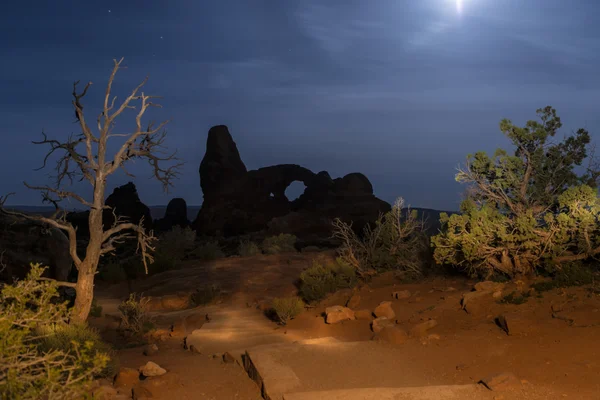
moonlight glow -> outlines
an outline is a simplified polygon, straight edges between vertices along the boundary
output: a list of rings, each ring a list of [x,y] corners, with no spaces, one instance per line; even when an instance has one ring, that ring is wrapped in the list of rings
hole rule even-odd
[[[462,13],[463,5],[463,0],[456,0],[456,10],[458,14]]]

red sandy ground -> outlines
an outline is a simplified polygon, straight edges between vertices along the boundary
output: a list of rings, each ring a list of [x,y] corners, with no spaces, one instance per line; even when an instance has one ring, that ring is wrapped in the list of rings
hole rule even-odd
[[[474,282],[463,278],[433,278],[414,284],[401,284],[390,274],[378,277],[355,291],[361,298],[358,309],[373,309],[382,301],[392,300],[391,292],[408,289],[412,295],[409,299],[392,301],[399,325],[407,328],[419,322],[433,318],[439,323],[430,333],[438,336],[422,340],[412,340],[402,345],[408,362],[429,371],[428,381],[432,384],[465,384],[477,382],[488,375],[504,372],[514,373],[530,391],[544,398],[600,399],[600,297],[587,288],[559,289],[544,293],[543,297],[531,296],[525,304],[517,305],[492,303],[482,315],[472,316],[460,308],[461,295],[471,290]],[[278,296],[295,294],[294,282],[316,254],[298,254],[225,259],[205,264],[190,263],[185,268],[156,275],[136,283],[133,289],[146,295],[159,296],[189,291],[206,284],[218,283],[228,294],[219,307],[253,307]],[[150,388],[154,399],[261,399],[260,391],[237,364],[225,364],[219,359],[183,350],[180,336],[158,343],[160,351],[150,359],[170,371]],[[344,305],[353,292],[346,291],[337,293],[293,320],[285,327],[279,327],[264,318],[266,323],[295,339],[333,336],[343,341],[367,341],[373,337],[368,320],[348,321],[334,325],[325,325],[322,313],[327,305]],[[509,336],[495,324],[494,319],[499,313],[516,312],[528,323],[520,335]],[[97,296],[108,314],[115,314],[114,305],[126,295],[126,285],[97,289]],[[138,347],[119,351],[121,366],[137,368],[149,360]],[[570,310],[576,326],[552,316],[551,306]],[[181,313],[159,313],[159,328],[167,328]],[[205,309],[199,308],[185,313],[205,314]],[[104,325],[104,318],[92,322],[100,327]]]

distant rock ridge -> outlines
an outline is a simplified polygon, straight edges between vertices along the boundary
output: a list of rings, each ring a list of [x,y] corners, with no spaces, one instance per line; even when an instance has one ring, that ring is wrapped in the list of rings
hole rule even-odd
[[[366,176],[360,173],[352,173],[340,178],[332,179],[327,171],[316,173],[297,164],[281,164],[248,171],[227,126],[218,124],[209,130],[205,155],[199,167],[200,182],[204,200],[193,226],[200,234],[234,236],[268,229],[274,233],[292,233],[298,236],[309,235],[328,235],[331,230],[331,220],[338,217],[345,221],[353,223],[356,229],[360,229],[377,218],[379,214],[391,210],[390,204],[374,196],[372,185]],[[304,193],[294,201],[289,201],[285,194],[286,188],[294,181],[301,181],[306,187]]]

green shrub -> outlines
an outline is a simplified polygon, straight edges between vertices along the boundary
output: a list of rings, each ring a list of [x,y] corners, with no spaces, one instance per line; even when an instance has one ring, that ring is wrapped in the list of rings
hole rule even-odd
[[[550,275],[553,279],[546,281],[538,282],[531,285],[532,288],[539,292],[543,292],[558,288],[563,288],[567,287],[588,285],[594,283],[595,279],[595,274],[591,267],[582,263],[571,263],[563,266],[562,268],[553,270]]]
[[[183,228],[176,226],[171,230],[160,235],[156,244],[153,256],[155,261],[148,266],[151,273],[157,273],[178,268],[185,257],[186,253],[194,247],[196,236],[196,232],[189,227]]]
[[[297,239],[295,235],[282,233],[278,235],[265,238],[262,243],[262,251],[266,254],[277,254],[287,252],[293,252],[297,251],[295,246]]]
[[[202,287],[196,290],[191,296],[191,302],[196,306],[200,306],[209,304],[219,296],[221,292],[220,285],[214,284],[208,286]]]
[[[5,285],[0,293],[0,398],[29,400],[40,399],[52,400],[65,399],[81,399],[89,390],[93,378],[102,374],[111,360],[109,355],[100,351],[100,343],[89,339],[74,343],[67,349],[44,349],[41,344],[45,338],[38,335],[38,327],[65,326],[71,314],[65,303],[60,303],[56,282],[40,281],[44,269],[32,264],[32,268],[26,279],[17,282],[13,285]]]
[[[255,242],[247,240],[243,240],[245,241],[240,241],[238,248],[238,254],[241,256],[246,257],[253,256],[261,254],[261,251],[259,247]]]
[[[429,263],[430,257],[428,239],[424,231],[423,221],[419,220],[416,211],[405,210],[403,199],[398,198],[391,211],[380,216],[375,224],[367,225],[360,236],[353,229],[351,224],[347,224],[339,219],[334,220],[333,227],[334,237],[342,241],[342,245],[340,249],[341,256],[348,264],[352,265],[361,276],[367,277],[377,272],[394,270],[408,276],[421,277],[424,267]]]
[[[102,306],[98,305],[95,298],[94,300],[93,298],[90,312],[90,316],[98,318],[102,316],[102,310],[103,310]]]
[[[85,324],[76,324],[57,323],[41,325],[36,330],[36,334],[40,336],[37,346],[44,354],[53,350],[58,350],[64,353],[76,356],[76,349],[87,345],[89,351],[93,354],[107,354],[110,358],[105,367],[96,377],[112,378],[117,374],[119,367],[115,351],[106,343],[102,341],[99,332],[95,329]],[[84,367],[89,369],[93,368],[93,359],[81,360]]]
[[[286,325],[289,320],[293,319],[303,312],[305,306],[303,301],[298,297],[288,297],[284,298],[277,298],[273,299],[272,304],[273,309],[279,320],[282,325]]]
[[[193,250],[192,255],[195,259],[205,261],[209,261],[221,258],[225,256],[218,242],[216,241],[209,241],[197,247]]]
[[[136,295],[135,293],[132,293],[127,300],[123,301],[118,307],[121,318],[121,329],[132,334],[133,336],[140,337],[154,328],[153,320],[147,312],[149,299],[145,297]]]
[[[300,296],[308,303],[321,300],[329,294],[341,289],[350,288],[355,287],[358,281],[354,267],[345,262],[342,258],[337,258],[334,262],[330,261],[325,262],[319,260],[315,260],[310,268],[302,272],[300,279]]]

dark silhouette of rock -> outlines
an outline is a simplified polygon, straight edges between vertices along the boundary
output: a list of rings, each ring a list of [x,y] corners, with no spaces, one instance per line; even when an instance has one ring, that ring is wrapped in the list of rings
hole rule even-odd
[[[200,165],[200,175],[204,201],[193,226],[199,233],[211,235],[235,236],[247,233],[268,229],[273,233],[291,233],[298,236],[309,235],[329,235],[331,231],[331,220],[338,217],[347,222],[353,222],[355,228],[360,229],[377,218],[380,213],[390,211],[390,205],[374,196],[372,186],[367,177],[359,173],[352,173],[340,178],[333,180],[325,170],[316,174],[308,169],[294,164],[284,164],[265,167],[255,170],[247,171],[231,135],[226,126],[217,126],[210,129],[207,141],[206,154]],[[286,188],[294,181],[301,181],[306,187],[305,192],[292,202],[285,195]]]
[[[167,231],[176,226],[183,228],[190,226],[190,222],[187,217],[187,202],[182,198],[174,198],[168,203],[164,217],[155,221],[154,226],[157,231]]]
[[[115,188],[112,194],[107,197],[105,204],[111,208],[104,211],[103,216],[104,228],[108,229],[114,224],[114,217],[113,213],[124,221],[131,222],[138,224],[143,220],[143,225],[147,231],[152,229],[152,217],[149,209],[140,199],[134,183],[130,182],[122,186]]]
[[[103,221],[104,229],[110,229],[114,222],[114,214],[126,221],[138,224],[143,217],[143,224],[146,230],[150,230],[153,226],[153,222],[150,210],[140,199],[135,186],[132,181],[122,186],[115,188],[112,194],[106,199],[105,204],[112,208],[104,210],[103,215]],[[85,239],[89,238],[89,211],[72,212],[67,215],[67,221],[77,228],[78,239]]]
[[[204,199],[210,201],[228,193],[235,189],[235,182],[245,177],[247,171],[246,167],[241,159],[237,146],[232,137],[227,127],[223,125],[219,125],[213,127],[209,130],[205,155],[200,165],[199,170],[201,187],[204,194]]]
[[[0,212],[0,281],[11,282],[14,278],[23,279],[30,270],[30,263],[38,263],[49,268],[45,271],[44,276],[63,281],[67,281],[72,266],[72,262],[69,252],[69,241],[67,237],[61,230],[40,222]]]

